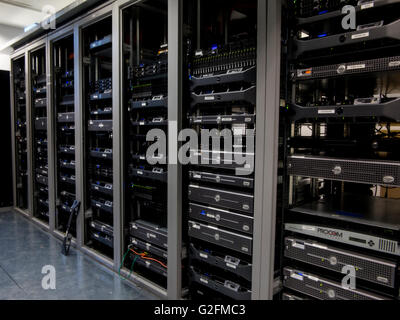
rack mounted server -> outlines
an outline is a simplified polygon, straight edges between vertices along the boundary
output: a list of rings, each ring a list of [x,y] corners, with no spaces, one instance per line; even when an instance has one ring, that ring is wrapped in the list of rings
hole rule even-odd
[[[28,158],[27,153],[28,149],[27,132],[27,123],[26,92],[25,61],[25,56],[20,57],[22,58],[17,59],[12,62],[12,81],[14,97],[14,115],[15,121],[14,125],[15,139],[16,178],[16,206],[25,211],[28,207]]]
[[[215,13],[202,22],[211,25],[219,18],[217,12],[227,12],[235,9],[243,13],[246,21],[240,26],[229,19],[224,22],[228,30],[239,33],[240,28],[246,29],[244,38],[230,35],[222,42],[217,30],[210,38],[220,38],[214,45],[198,33],[199,39],[194,36],[188,43],[188,72],[189,80],[187,84],[189,91],[187,103],[187,124],[199,133],[205,129],[228,130],[232,131],[233,151],[225,151],[221,142],[222,151],[214,149],[211,141],[207,142],[201,141],[199,149],[190,149],[190,156],[194,160],[187,169],[188,182],[187,187],[187,220],[188,228],[190,293],[193,298],[210,295],[233,299],[251,299],[251,280],[253,233],[254,195],[254,150],[248,150],[245,145],[246,132],[250,134],[255,127],[256,83],[256,53],[255,32],[252,24],[257,6],[252,0],[247,9],[243,8],[243,2],[236,3],[223,1],[217,3],[218,10],[211,10]],[[248,163],[242,164],[236,161],[236,156],[247,157]],[[211,1],[201,1],[201,13],[210,5]],[[195,43],[200,43],[202,47],[195,47]]]
[[[148,154],[149,148],[154,142],[145,138],[154,129],[168,138],[168,40],[167,18],[168,6],[167,1],[147,1],[146,4],[139,3],[124,10],[123,19],[125,32],[130,35],[124,41],[124,85],[124,107],[125,129],[123,141],[125,150],[124,159],[124,169],[127,174],[124,191],[125,199],[124,204],[125,208],[124,226],[127,231],[124,235],[123,248],[129,255],[125,262],[125,267],[134,271],[162,288],[167,288],[168,243],[167,212],[168,177],[167,150],[163,151],[159,150],[153,154]],[[157,12],[153,10],[157,6]]]

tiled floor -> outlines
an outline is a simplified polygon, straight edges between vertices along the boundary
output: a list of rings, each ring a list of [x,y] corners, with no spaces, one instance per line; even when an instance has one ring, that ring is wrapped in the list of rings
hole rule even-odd
[[[154,295],[144,289],[120,279],[119,276],[78,251],[71,248],[70,256],[66,257],[61,254],[61,243],[17,213],[0,213],[0,299],[69,299],[94,299],[107,300],[116,299],[131,300],[158,299]],[[42,285],[42,280],[45,275],[41,273],[44,265],[51,265],[55,267],[56,273],[56,290],[43,290]]]

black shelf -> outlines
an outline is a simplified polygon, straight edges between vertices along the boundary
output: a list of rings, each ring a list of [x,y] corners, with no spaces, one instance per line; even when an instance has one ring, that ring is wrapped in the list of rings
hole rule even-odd
[[[388,199],[370,196],[366,196],[354,194],[345,194],[341,197],[337,198],[331,197],[324,199],[310,202],[294,207],[289,210],[293,213],[298,213],[326,218],[352,222],[367,226],[378,227],[398,231],[400,230],[400,217],[398,213],[398,203],[396,199]]]

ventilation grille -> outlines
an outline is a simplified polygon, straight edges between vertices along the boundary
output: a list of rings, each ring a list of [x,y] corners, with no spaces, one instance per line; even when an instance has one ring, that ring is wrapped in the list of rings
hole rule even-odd
[[[294,76],[294,80],[304,80],[320,78],[335,77],[344,75],[365,73],[380,72],[385,71],[396,70],[400,69],[400,56],[395,56],[391,57],[388,57],[376,59],[366,60],[347,63],[330,65],[315,67],[311,68],[311,74],[307,74],[306,76],[298,76],[298,72],[296,69]],[[299,69],[300,75],[301,73]]]
[[[379,242],[379,249],[386,252],[391,253],[396,253],[397,245],[398,244],[394,241],[387,240],[383,239],[380,239]]]
[[[333,282],[313,275],[308,274],[289,268],[284,268],[284,280],[283,285],[285,287],[320,300],[387,300],[380,296],[356,289],[354,290],[345,289],[340,283]]]
[[[356,277],[368,281],[393,288],[395,285],[395,278],[396,264],[386,261],[370,257],[366,257],[350,251],[339,249],[335,247],[329,247],[319,243],[308,241],[304,241],[291,238],[285,238],[285,257],[296,260],[333,271],[341,273],[343,267],[347,265],[356,267]]]
[[[400,164],[398,163],[386,161],[360,160],[347,160],[309,156],[291,156],[288,160],[288,174],[297,176],[321,178],[332,180],[354,182],[358,183],[373,184],[392,186],[400,186]]]

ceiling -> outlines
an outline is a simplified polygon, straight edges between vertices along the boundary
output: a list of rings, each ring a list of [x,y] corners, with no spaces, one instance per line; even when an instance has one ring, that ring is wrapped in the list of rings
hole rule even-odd
[[[33,23],[40,22],[45,18],[47,14],[41,11],[43,7],[49,4],[55,8],[55,11],[58,11],[76,1],[72,0],[37,0],[33,1],[23,0],[0,0],[0,24],[14,27],[23,28],[33,24]]]

